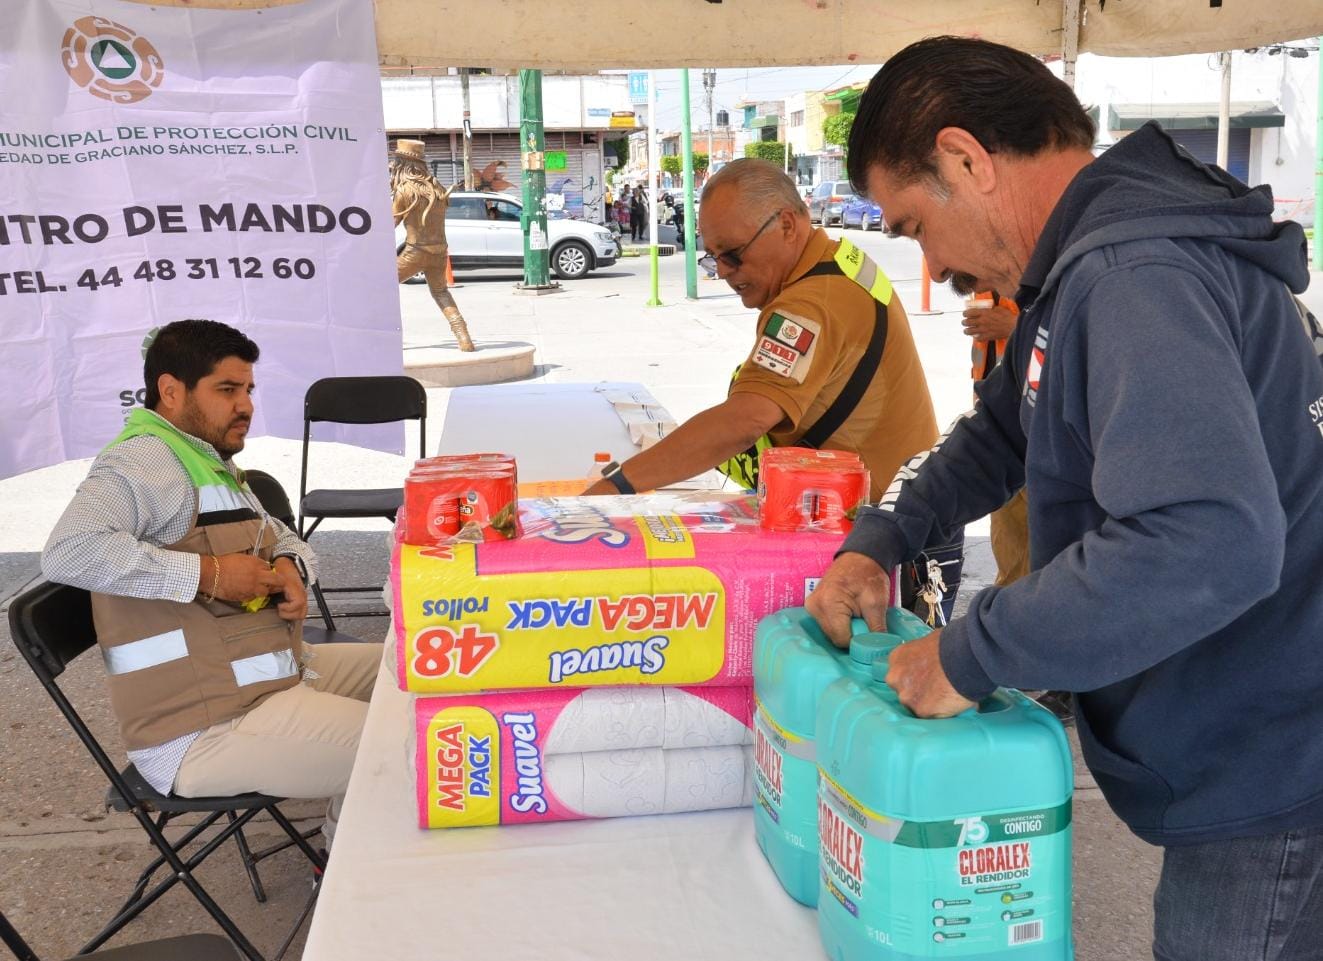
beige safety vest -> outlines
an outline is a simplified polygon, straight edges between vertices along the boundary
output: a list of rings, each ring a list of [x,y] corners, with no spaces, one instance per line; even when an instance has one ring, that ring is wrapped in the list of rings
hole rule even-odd
[[[201,596],[188,603],[134,598],[93,592],[92,607],[97,639],[104,655],[111,700],[125,746],[131,750],[152,747],[245,714],[275,692],[300,684],[302,657],[302,626],[281,620],[273,604],[252,614],[226,601],[203,602]],[[184,538],[164,549],[207,555],[254,552],[270,562],[276,540],[275,532],[254,509],[224,465],[201,454],[155,415],[130,419],[130,426],[114,443],[147,432],[169,444],[193,480],[197,495],[192,523]]]

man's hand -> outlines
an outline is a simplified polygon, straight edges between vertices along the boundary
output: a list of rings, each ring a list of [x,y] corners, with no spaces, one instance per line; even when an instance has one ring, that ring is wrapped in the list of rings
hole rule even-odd
[[[289,556],[281,556],[276,559],[273,566],[274,572],[282,578],[282,586],[279,591],[284,599],[276,606],[281,619],[292,622],[300,622],[307,616],[307,593],[297,566]]]
[[[848,647],[852,635],[851,622],[852,617],[863,617],[870,631],[884,631],[886,623],[886,611],[890,598],[890,581],[886,572],[872,559],[862,554],[847,551],[838,557],[824,575],[820,583],[806,599],[805,606],[831,641],[839,647]]]
[[[907,642],[894,649],[888,657],[889,670],[885,680],[897,693],[902,704],[920,718],[951,717],[974,705],[952,688],[941,666],[939,655],[940,629],[921,638]]]
[[[1007,339],[1014,330],[1018,319],[1016,314],[1001,305],[990,307],[967,307],[963,313],[963,328],[965,333],[980,342],[984,342]]]
[[[257,556],[246,553],[233,553],[218,556],[214,563],[219,565],[218,579],[211,560],[204,557],[201,565],[200,580],[200,593],[219,599],[239,603],[281,591],[284,586],[284,578],[274,570],[268,562]],[[213,582],[215,586],[214,596],[212,590]]]

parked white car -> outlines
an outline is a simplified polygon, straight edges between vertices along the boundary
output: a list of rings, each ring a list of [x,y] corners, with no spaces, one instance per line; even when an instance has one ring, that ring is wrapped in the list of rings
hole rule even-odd
[[[477,192],[456,192],[451,195],[446,214],[446,236],[452,267],[456,270],[485,267],[523,268],[522,202],[508,194]],[[578,279],[594,269],[613,265],[620,251],[616,238],[607,228],[580,220],[548,219],[548,245],[550,266],[558,278],[566,280]],[[397,252],[404,241],[403,228],[396,228]]]

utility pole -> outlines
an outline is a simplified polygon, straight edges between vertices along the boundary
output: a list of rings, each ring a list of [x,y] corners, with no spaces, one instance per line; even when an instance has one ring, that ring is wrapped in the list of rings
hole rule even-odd
[[[647,79],[648,87],[647,146],[648,160],[647,191],[645,195],[648,199],[651,295],[646,306],[660,306],[657,224],[658,163],[656,137],[656,107],[657,97],[654,71],[649,70]]]
[[[521,69],[519,73],[520,105],[520,141],[523,207],[521,217],[524,253],[524,280],[520,289],[540,293],[560,289],[549,281],[547,217],[545,207],[545,182],[544,135],[542,101],[542,71]]]
[[[461,66],[460,71],[462,98],[463,156],[464,189],[471,192],[474,188],[474,184],[471,163],[471,145],[472,133],[470,107],[469,68]]]
[[[714,91],[716,79],[716,69],[705,69],[702,73],[702,80],[705,96],[708,118],[708,175],[710,175],[714,159]]]
[[[689,79],[689,69],[681,69],[682,113],[682,135],[684,206],[684,235],[682,239],[685,250],[686,297],[691,300],[697,300],[697,286],[694,213],[694,164],[691,122]]]
[[[1064,0],[1062,6],[1063,20],[1062,43],[1063,80],[1073,91],[1075,87],[1082,5],[1081,0]],[[1105,123],[1105,117],[1099,117]]]

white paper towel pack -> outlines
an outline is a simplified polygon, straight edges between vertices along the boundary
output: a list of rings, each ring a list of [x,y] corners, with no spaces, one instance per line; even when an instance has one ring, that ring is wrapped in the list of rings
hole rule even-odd
[[[586,818],[668,814],[746,806],[752,804],[752,746],[744,746],[608,751],[547,756],[545,768],[549,791],[561,804]]]
[[[745,750],[751,744],[752,692],[748,687],[663,688],[623,687],[574,690],[557,689],[419,698],[414,703],[413,747],[419,821],[422,827],[447,827],[711,809],[750,803],[745,789],[749,771]]]
[[[582,690],[563,706],[544,741],[544,754],[596,752],[632,748],[675,748],[752,744],[752,733],[747,712],[752,710],[749,688],[717,688],[705,689],[619,687]]]

